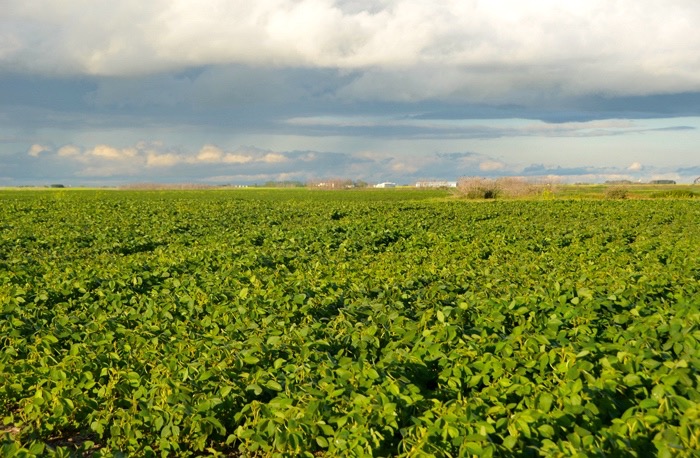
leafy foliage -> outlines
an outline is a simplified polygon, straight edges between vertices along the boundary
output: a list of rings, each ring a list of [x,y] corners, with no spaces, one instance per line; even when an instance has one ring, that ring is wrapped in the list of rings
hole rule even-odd
[[[115,456],[446,456],[695,456],[700,446],[700,250],[700,208],[692,201],[494,201],[486,203],[408,200],[416,194],[314,192],[310,199],[289,199],[281,192],[64,192],[54,193],[6,193],[0,195],[0,450],[2,456],[68,455]]]
[[[673,189],[671,190],[666,190],[658,192],[651,193],[650,197],[655,198],[693,198],[698,196],[698,194],[690,190],[686,189]]]
[[[608,199],[625,199],[629,197],[629,190],[622,186],[614,186],[607,189],[604,196]]]

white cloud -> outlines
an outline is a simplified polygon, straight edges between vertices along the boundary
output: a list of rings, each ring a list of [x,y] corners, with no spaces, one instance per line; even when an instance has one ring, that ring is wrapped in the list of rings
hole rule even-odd
[[[269,153],[264,156],[263,155],[262,161],[268,163],[278,163],[285,162],[288,160],[287,159],[284,155],[276,153]]]
[[[532,90],[551,90],[572,95],[590,93],[617,94],[641,94],[700,90],[700,29],[696,27],[700,3],[687,0],[597,0],[560,2],[555,0],[443,1],[388,0],[362,4],[328,0],[205,0],[198,2],[163,0],[110,2],[103,0],[89,2],[41,0],[5,0],[0,25],[0,68],[43,73],[84,74],[117,76],[147,74],[212,65],[243,64],[254,66],[338,68],[366,72],[344,91],[347,96],[372,97],[374,93],[393,100],[413,100],[440,97],[478,98],[515,95]]]
[[[76,146],[72,145],[66,145],[58,149],[57,154],[58,156],[65,157],[77,156],[81,153],[81,149]]]
[[[229,153],[223,156],[222,162],[230,164],[243,164],[248,163],[254,160],[252,156],[240,154]]]
[[[178,164],[182,162],[182,157],[178,155],[170,153],[160,154],[149,152],[146,157],[146,165],[149,167],[171,167]]]
[[[50,148],[49,147],[38,144],[34,144],[32,145],[31,145],[27,153],[29,156],[34,157],[38,157],[41,153],[48,152]]]
[[[503,163],[498,161],[484,161],[479,164],[479,169],[483,171],[495,171],[503,169],[507,166]]]
[[[213,145],[205,145],[199,152],[196,157],[195,156],[196,161],[213,163],[220,162],[222,160],[224,153],[221,149]]]
[[[82,166],[81,176],[93,175],[98,176],[112,176],[136,170],[140,167],[145,166],[150,168],[167,169],[182,164],[209,166],[230,166],[250,164],[278,164],[288,162],[289,158],[285,154],[249,147],[245,147],[232,151],[227,151],[215,145],[206,144],[197,151],[189,153],[172,151],[161,142],[138,142],[135,146],[127,147],[117,147],[105,144],[99,144],[84,150],[74,145],[66,145],[61,147],[53,153],[46,147],[36,144],[29,149],[29,156],[36,157],[42,153],[51,153],[64,164],[76,163]],[[110,166],[115,170],[110,172]]]
[[[245,149],[228,152],[217,146],[208,144],[202,147],[195,155],[166,153],[152,147],[146,152],[147,162],[148,166],[170,167],[181,163],[200,164],[245,164],[258,162],[265,163],[274,163],[285,162],[287,159],[283,154],[268,152],[260,150],[250,152]]]
[[[134,158],[137,156],[138,152],[136,148],[124,148],[122,149],[103,144],[94,147],[93,149],[89,150],[87,154],[96,157],[104,159],[116,161]]]
[[[636,172],[639,171],[643,170],[644,167],[643,166],[640,162],[633,162],[627,169],[627,170]]]

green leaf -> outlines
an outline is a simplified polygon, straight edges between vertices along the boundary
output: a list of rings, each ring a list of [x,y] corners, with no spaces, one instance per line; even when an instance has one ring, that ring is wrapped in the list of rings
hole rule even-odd
[[[230,386],[224,386],[220,388],[220,395],[223,399],[224,398],[231,392],[233,388]]]
[[[244,363],[251,365],[255,365],[260,362],[260,359],[254,356],[247,356],[243,358]]]
[[[554,437],[555,432],[553,427],[549,425],[541,425],[537,427],[538,431],[543,437],[550,438]]]
[[[436,314],[437,318],[440,323],[444,323],[445,321],[445,317],[444,313],[440,310],[438,310]]]
[[[104,433],[104,426],[101,422],[97,421],[93,421],[90,425],[90,429],[98,434],[101,438]]]
[[[623,381],[626,385],[632,387],[641,384],[641,380],[638,374],[628,374],[624,377]]]
[[[503,440],[503,446],[508,449],[511,450],[515,447],[518,441],[517,437],[510,435]]]
[[[322,436],[317,436],[316,439],[317,444],[322,448],[328,448],[329,446],[327,439]]]
[[[478,443],[474,442],[466,442],[464,445],[465,449],[470,453],[478,456],[482,454],[483,450],[482,446]]]
[[[29,453],[32,454],[39,456],[42,455],[45,449],[45,444],[41,442],[35,441],[33,442],[32,442],[28,448]]]
[[[267,345],[274,346],[276,345],[282,340],[280,336],[269,336],[267,340]]]
[[[545,412],[549,412],[551,408],[554,399],[552,395],[548,393],[542,393],[539,395],[538,402],[538,408],[543,411]]]
[[[253,391],[255,395],[260,395],[262,392],[263,391],[261,387],[257,384],[251,384],[246,387],[247,392],[248,391]]]

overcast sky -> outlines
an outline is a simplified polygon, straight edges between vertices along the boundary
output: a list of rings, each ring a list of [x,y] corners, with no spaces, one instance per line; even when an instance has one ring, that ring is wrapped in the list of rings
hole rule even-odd
[[[258,183],[270,180],[305,180],[335,177],[407,183],[420,179],[456,179],[462,176],[555,176],[565,182],[599,182],[611,179],[645,180],[664,178],[691,183],[700,173],[700,3],[695,0],[317,0],[152,0],[146,1],[0,0],[0,185],[65,183],[71,186],[144,182]]]

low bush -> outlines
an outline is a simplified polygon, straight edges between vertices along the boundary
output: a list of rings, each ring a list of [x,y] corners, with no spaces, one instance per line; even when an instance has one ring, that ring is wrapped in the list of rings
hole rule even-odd
[[[626,188],[622,187],[611,187],[606,190],[605,195],[605,199],[627,199],[629,196],[629,192]]]
[[[457,188],[459,193],[465,197],[471,199],[495,199],[502,193],[497,180],[492,179],[480,178],[470,178],[468,179],[460,180]]]
[[[532,196],[541,196],[544,198],[552,198],[555,190],[553,183],[547,182],[530,182],[524,179],[516,177],[506,177],[495,179],[476,177],[470,177],[459,180],[457,187],[457,191],[459,195],[470,199],[493,199],[501,197],[508,197],[512,198]]]

